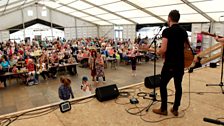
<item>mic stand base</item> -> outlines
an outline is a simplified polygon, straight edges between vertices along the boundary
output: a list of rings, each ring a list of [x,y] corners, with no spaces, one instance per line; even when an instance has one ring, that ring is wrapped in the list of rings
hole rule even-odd
[[[220,82],[220,84],[206,84],[206,86],[220,86],[222,94],[224,94],[224,91],[223,86],[224,86],[223,82]]]

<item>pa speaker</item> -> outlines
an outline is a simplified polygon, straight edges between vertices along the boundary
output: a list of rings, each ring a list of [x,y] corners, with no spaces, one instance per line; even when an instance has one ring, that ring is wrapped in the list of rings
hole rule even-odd
[[[145,87],[150,88],[155,88],[160,86],[161,79],[161,75],[160,74],[158,75],[153,76],[145,77],[144,82]]]
[[[97,99],[102,102],[103,101],[105,101],[117,98],[119,95],[119,91],[116,85],[117,84],[114,84],[106,86],[96,88],[95,92],[96,96]]]

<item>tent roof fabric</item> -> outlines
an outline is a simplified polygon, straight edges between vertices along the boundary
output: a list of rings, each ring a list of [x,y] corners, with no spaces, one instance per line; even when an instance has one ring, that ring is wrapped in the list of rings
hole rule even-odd
[[[0,0],[0,15],[6,14],[16,9],[26,7],[24,6],[37,4],[66,13],[72,16],[100,25],[110,25],[133,24],[163,23],[167,20],[167,16],[170,10],[176,9],[180,11],[181,17],[180,23],[203,22],[216,22],[221,21],[221,17],[224,17],[224,11],[221,5],[224,5],[224,0]]]

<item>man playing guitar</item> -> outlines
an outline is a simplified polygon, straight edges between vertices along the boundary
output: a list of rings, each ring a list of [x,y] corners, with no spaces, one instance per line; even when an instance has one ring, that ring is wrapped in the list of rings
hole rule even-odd
[[[161,47],[158,51],[157,53],[161,55],[165,58],[163,67],[161,73],[160,92],[161,98],[162,104],[161,102],[161,107],[158,109],[153,109],[153,112],[157,114],[163,115],[167,115],[167,86],[171,78],[174,78],[174,83],[176,92],[175,93],[175,99],[173,107],[171,109],[171,113],[172,111],[173,115],[178,116],[178,109],[180,105],[182,94],[182,80],[184,73],[184,64],[185,66],[184,60],[185,56],[184,55],[184,49],[185,43],[189,43],[188,36],[188,35],[185,29],[181,27],[178,23],[180,16],[179,11],[175,10],[173,10],[169,13],[168,18],[168,22],[169,28],[167,28],[163,31],[162,36],[162,42]]]

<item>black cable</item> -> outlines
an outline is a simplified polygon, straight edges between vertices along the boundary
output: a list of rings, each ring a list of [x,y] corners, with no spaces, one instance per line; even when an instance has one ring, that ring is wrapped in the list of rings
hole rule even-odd
[[[141,89],[139,88],[135,89],[131,88],[129,88],[125,89],[122,89],[118,91],[123,92],[135,93],[137,89]],[[134,89],[132,90],[130,90],[130,89]],[[128,89],[129,89],[128,91],[127,89]]]
[[[27,113],[24,115],[22,116],[27,116],[36,115],[46,112],[52,110],[52,108],[47,108],[45,109],[47,110],[43,109],[45,111],[32,112]]]
[[[132,115],[137,115],[144,111],[146,108],[147,107],[138,107],[136,104],[135,107],[130,108],[126,109],[125,109],[127,113],[128,113]],[[134,109],[138,109],[140,111],[136,112],[131,112],[129,111]],[[141,108],[143,109],[140,109]]]
[[[129,99],[130,95],[131,95],[130,92],[126,91],[119,91],[119,96],[113,101],[117,104],[122,105],[130,104],[130,102],[129,101],[125,103],[120,103],[116,101],[121,98],[125,98]],[[135,90],[131,92],[136,92],[136,90]]]
[[[141,113],[148,108],[148,104],[146,107],[138,107],[135,103],[135,107],[129,108],[124,110],[127,110],[125,111],[132,115],[137,115]],[[138,109],[140,111],[136,112],[131,112],[129,111],[134,109]],[[157,103],[158,102],[153,102],[149,105],[153,105]],[[140,109],[141,108],[143,109]]]
[[[119,92],[119,97],[129,97],[130,96],[130,92],[122,91],[123,92]]]
[[[46,108],[36,110],[28,111],[30,112],[25,112],[19,115],[11,116],[12,117],[2,118],[1,119],[0,118],[1,122],[0,124],[3,125],[7,126],[14,122],[14,121],[18,120],[22,120],[27,119],[34,118],[49,114],[50,113],[56,110],[57,108],[58,110],[58,105],[54,105],[53,107],[47,108],[47,111]],[[85,102],[80,102],[84,100],[83,99],[79,101],[76,102],[76,104],[82,104],[92,101],[94,98],[91,99]],[[31,116],[29,117],[19,118],[22,116]],[[34,112],[37,111],[39,112]],[[44,111],[41,111],[42,110]]]
[[[147,107],[155,104],[158,102],[152,102],[152,104],[147,105],[149,106],[143,107],[138,107],[135,103],[135,107],[131,108],[125,109],[127,113],[131,114],[132,115],[137,115],[141,116],[142,114],[141,113],[149,108]],[[149,96],[149,93],[144,92],[141,92],[137,93],[137,95],[138,97],[142,97],[143,99],[147,99],[146,96]],[[134,109],[138,109],[140,111],[135,112],[131,112],[129,111]],[[167,89],[171,91],[171,94],[167,96],[172,96],[174,93],[174,91],[170,89]],[[124,104],[120,104],[123,105],[128,104],[130,103],[126,103]],[[139,87],[138,89],[140,89]],[[116,101],[115,102],[116,104]],[[143,109],[140,109],[141,108]]]
[[[193,91],[189,92],[182,92],[185,93],[193,93],[202,95],[205,94],[223,94],[220,92],[205,92],[201,91],[203,92],[196,91]]]
[[[135,87],[134,89],[132,88],[134,87],[132,87],[125,89],[121,89],[120,92],[129,92],[131,96],[135,96],[136,92],[136,90],[137,90],[141,91],[141,87]],[[130,91],[130,89],[132,89],[134,90]],[[128,89],[129,89],[129,90],[128,90]]]
[[[141,92],[137,93],[137,96],[140,97],[144,97],[148,95],[149,93],[144,92]]]
[[[189,94],[189,98],[188,105],[185,109],[181,110],[183,113],[183,115],[179,116],[168,117],[163,119],[157,120],[147,120],[142,117],[145,115],[140,115],[140,117],[143,121],[151,123],[156,123],[170,119],[179,118],[183,118],[185,115],[185,110],[186,112],[189,108],[191,103],[190,100],[191,102],[190,92]],[[189,74],[189,93],[190,91],[190,72]]]
[[[6,121],[4,123],[4,119],[2,122],[1,120],[1,125],[3,125],[7,126],[14,122],[14,121],[19,120],[28,119],[37,117],[45,115],[51,113],[49,112],[53,112],[52,111],[48,112],[49,110],[52,110],[52,109],[49,109],[47,110],[35,113],[32,113],[26,112],[19,115],[14,116],[9,118],[5,118]],[[23,118],[19,118],[23,116],[30,116],[32,117]],[[58,108],[54,108],[56,109],[53,109],[53,111],[55,110]],[[36,113],[36,116],[31,116],[34,115],[35,115]],[[47,112],[48,113],[46,113],[43,112]],[[41,113],[45,113],[44,114],[43,114]],[[37,115],[40,114],[42,115]]]
[[[34,118],[43,116],[48,114],[56,110],[55,108],[54,110],[48,111],[50,112],[42,113],[42,114],[29,117],[17,119],[18,120],[22,120]]]
[[[189,88],[188,86],[189,90],[189,94],[188,92],[189,96],[188,106],[184,109],[181,111],[187,111],[189,108],[191,104],[191,94],[190,96],[191,92],[190,94],[191,90],[190,92],[191,85],[190,80],[190,73],[188,74],[189,76]]]
[[[117,104],[122,105],[126,105],[131,103],[128,101],[129,102],[124,103],[120,103],[116,101],[120,98],[127,98],[129,100],[128,98],[129,97],[119,97],[117,98],[113,101]]]
[[[138,93],[137,94],[138,97],[143,97],[143,99],[150,99],[145,96],[149,96],[151,94],[144,92],[140,92]],[[172,89],[168,89],[166,90],[171,91],[171,93],[167,95],[169,97],[174,95],[174,91]],[[158,94],[158,96],[159,96],[159,95]]]

